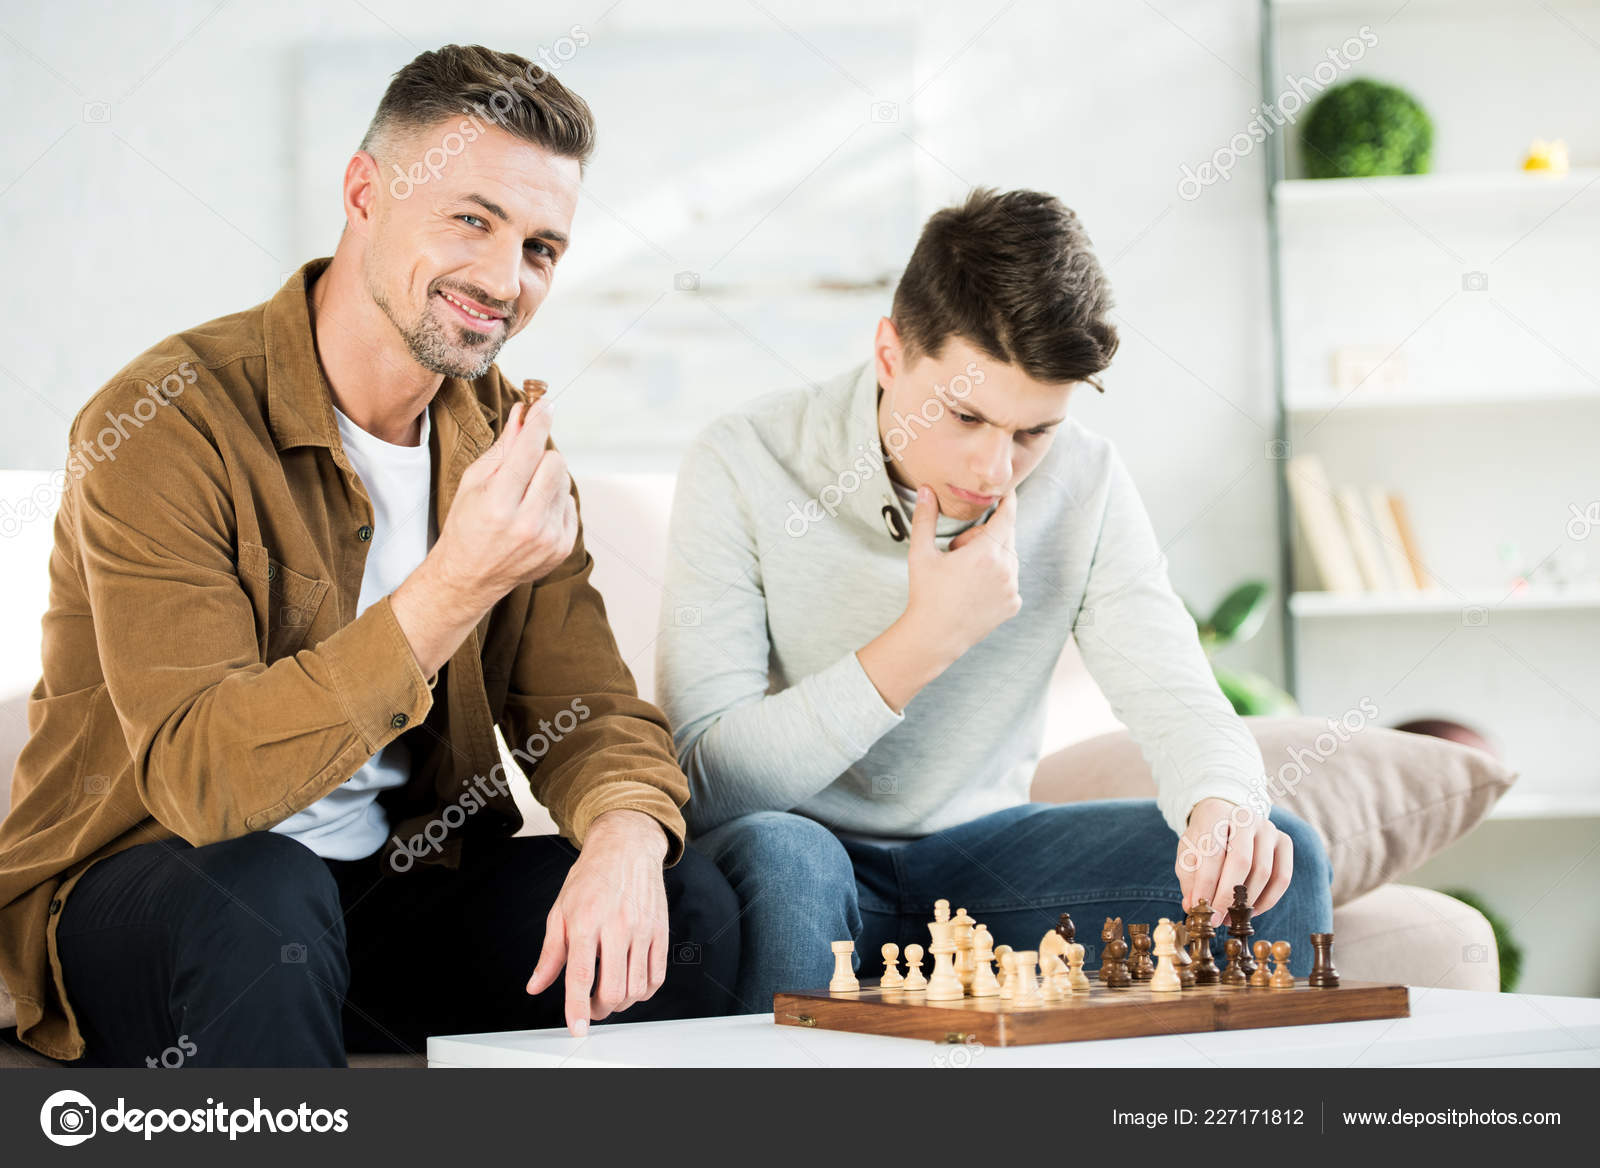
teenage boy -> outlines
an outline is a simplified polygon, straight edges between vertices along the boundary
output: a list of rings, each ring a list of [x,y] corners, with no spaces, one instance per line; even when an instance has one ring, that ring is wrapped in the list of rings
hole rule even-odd
[[[929,219],[876,335],[871,361],[824,386],[769,395],[709,426],[687,453],[674,502],[657,685],[692,792],[687,814],[693,847],[715,858],[742,900],[743,963],[736,993],[747,1011],[769,1010],[773,991],[825,985],[831,971],[830,941],[853,938],[862,972],[877,975],[881,944],[927,944],[933,900],[944,896],[987,924],[997,940],[1027,948],[1069,910],[1093,952],[1103,916],[1152,922],[1208,898],[1219,923],[1236,884],[1247,885],[1261,936],[1292,939],[1296,972],[1309,968],[1308,933],[1332,928],[1328,860],[1314,830],[1266,802],[1260,749],[1218,688],[1131,478],[1112,443],[1067,415],[1071,394],[1106,368],[1117,346],[1108,286],[1077,216],[1045,193],[980,191]],[[1089,671],[1154,768],[1158,798],[1058,805],[1029,803],[1050,677],[1071,634]]]
[[[397,73],[343,179],[344,230],[333,257],[304,264],[269,301],[172,336],[136,359],[85,405],[73,426],[74,449],[90,444],[104,414],[130,419],[115,459],[88,465],[61,499],[39,682],[15,779],[15,804],[0,830],[0,973],[16,1000],[20,1039],[47,1055],[92,1065],[139,1065],[177,1046],[191,1065],[344,1065],[346,1049],[418,1052],[429,1034],[569,1025],[574,1033],[617,1011],[630,1020],[722,1012],[737,960],[736,898],[712,862],[683,850],[686,787],[662,713],[638,697],[593,587],[574,494],[543,404],[530,409],[492,361],[542,305],[567,246],[594,123],[584,101],[520,56],[455,45],[422,54]],[[563,834],[513,838],[521,822],[495,743],[500,728]],[[674,937],[695,942],[696,962],[668,962]],[[158,406],[142,387],[173,383]]]

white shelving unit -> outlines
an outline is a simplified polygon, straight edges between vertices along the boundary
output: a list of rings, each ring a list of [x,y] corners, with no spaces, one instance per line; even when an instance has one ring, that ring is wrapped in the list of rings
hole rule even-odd
[[[1425,592],[1317,592],[1283,489],[1288,677],[1302,709],[1331,715],[1374,700],[1384,726],[1429,716],[1463,721],[1496,741],[1520,781],[1494,812],[1497,819],[1600,818],[1600,527],[1584,541],[1568,534],[1570,513],[1600,499],[1600,182],[1600,98],[1600,72],[1573,29],[1600,28],[1600,4],[1578,0],[1531,7],[1498,0],[1398,5],[1370,0],[1269,0],[1264,6],[1263,79],[1269,98],[1290,73],[1307,73],[1325,52],[1364,25],[1377,32],[1377,45],[1338,79],[1366,76],[1400,85],[1419,99],[1435,121],[1434,174],[1313,181],[1296,176],[1298,124],[1280,129],[1268,148],[1280,430],[1291,454],[1317,453],[1333,484],[1396,490],[1406,501],[1429,572],[1443,585]],[[1370,347],[1406,364],[1402,387],[1334,388],[1331,355],[1342,344]],[[1498,558],[1502,544],[1515,544],[1527,565],[1560,557],[1587,563],[1565,587],[1517,583]],[[1578,166],[1564,174],[1520,170],[1520,153],[1534,137],[1565,137]]]

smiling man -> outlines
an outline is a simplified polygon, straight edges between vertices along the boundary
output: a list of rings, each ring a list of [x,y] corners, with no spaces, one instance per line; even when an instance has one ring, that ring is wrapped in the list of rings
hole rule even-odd
[[[686,787],[662,713],[640,699],[606,623],[565,462],[550,444],[549,405],[528,403],[492,362],[544,302],[567,244],[594,125],[587,104],[522,56],[450,45],[419,56],[396,75],[342,181],[345,226],[333,258],[310,261],[268,302],[172,336],[135,359],[89,400],[72,425],[75,449],[113,416],[130,418],[114,459],[89,465],[60,503],[40,680],[0,842],[0,974],[16,1000],[20,1038],[51,1057],[101,1065],[144,1065],[177,1047],[192,1065],[343,1065],[346,1050],[419,1051],[428,1034],[568,1025],[574,1033],[617,1011],[627,1020],[723,1013],[738,954],[737,901],[711,861],[683,850]],[[563,834],[512,838],[521,822],[495,741],[498,726]],[[157,408],[144,388],[172,384]]]
[[[1328,864],[1318,835],[1299,819],[1265,805],[1261,752],[1218,688],[1131,478],[1112,444],[1067,415],[1072,395],[1107,367],[1117,346],[1109,288],[1077,216],[1048,194],[980,191],[929,220],[876,333],[872,361],[823,386],[771,395],[713,424],[687,454],[674,503],[657,683],[690,784],[691,846],[717,859],[743,901],[744,956],[737,994],[745,1011],[770,1010],[773,992],[827,984],[832,940],[854,939],[863,974],[877,976],[882,944],[926,944],[935,899],[946,898],[988,924],[995,940],[1027,949],[1070,910],[1090,944],[1103,916],[1152,923],[1205,896],[1217,908],[1246,884],[1264,936],[1293,938],[1297,973],[1310,963],[1306,934],[1332,927]],[[1140,744],[1157,777],[1158,799],[1030,804],[1050,679],[1070,635],[1115,712]]]

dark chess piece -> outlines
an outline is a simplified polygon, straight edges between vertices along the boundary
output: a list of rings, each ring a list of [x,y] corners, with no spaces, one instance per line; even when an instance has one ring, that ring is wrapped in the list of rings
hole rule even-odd
[[[1108,989],[1125,988],[1132,984],[1127,961],[1129,950],[1129,943],[1118,935],[1107,944],[1102,962],[1102,976]]]
[[[1314,953],[1313,965],[1308,978],[1308,985],[1317,988],[1336,988],[1339,984],[1339,975],[1333,963],[1331,952],[1334,934],[1330,932],[1309,934]]]
[[[1207,900],[1203,898],[1197,901],[1189,915],[1188,925],[1194,963],[1194,979],[1196,985],[1216,985],[1220,979],[1220,971],[1215,961],[1211,946],[1212,939],[1215,935],[1215,929],[1211,923],[1212,909]]]
[[[1129,972],[1132,979],[1139,981],[1148,981],[1154,976],[1154,964],[1151,955],[1153,945],[1149,923],[1139,924],[1129,924],[1131,955],[1129,965]]]
[[[1173,959],[1182,989],[1192,988],[1196,983],[1194,961],[1189,951],[1189,936],[1186,922],[1181,918],[1174,922],[1175,938],[1177,952]]]
[[[1246,977],[1255,972],[1256,965],[1251,955],[1251,937],[1255,934],[1251,920],[1253,911],[1248,901],[1248,888],[1245,884],[1234,885],[1234,901],[1227,911],[1229,921],[1227,929],[1230,938],[1238,939],[1241,944],[1240,962]]]
[[[1124,958],[1127,952],[1126,943],[1124,937],[1122,919],[1118,918],[1107,918],[1103,927],[1101,936],[1102,944],[1101,962],[1098,975],[1101,982],[1109,984],[1109,948],[1114,939],[1122,941]]]
[[[1227,965],[1221,972],[1220,983],[1224,988],[1243,988],[1248,986],[1248,977],[1242,968],[1243,943],[1235,937],[1229,937],[1225,943]]]
[[[1075,944],[1075,926],[1069,913],[1064,912],[1059,915],[1058,924],[1054,930],[1068,945]]]

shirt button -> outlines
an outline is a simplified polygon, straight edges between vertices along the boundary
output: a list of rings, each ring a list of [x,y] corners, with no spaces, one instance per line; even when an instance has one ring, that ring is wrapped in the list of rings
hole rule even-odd
[[[408,722],[408,716],[403,713],[395,713],[391,719],[391,726],[396,729],[400,729],[406,726]]]
[[[277,564],[269,563],[267,571],[267,579],[270,581],[275,580],[278,574],[278,569]]]
[[[358,538],[363,542],[371,541],[373,529],[370,525],[363,524],[357,531]]]
[[[62,906],[62,901],[58,898],[52,900],[49,905],[49,914],[52,915],[58,914]]]

